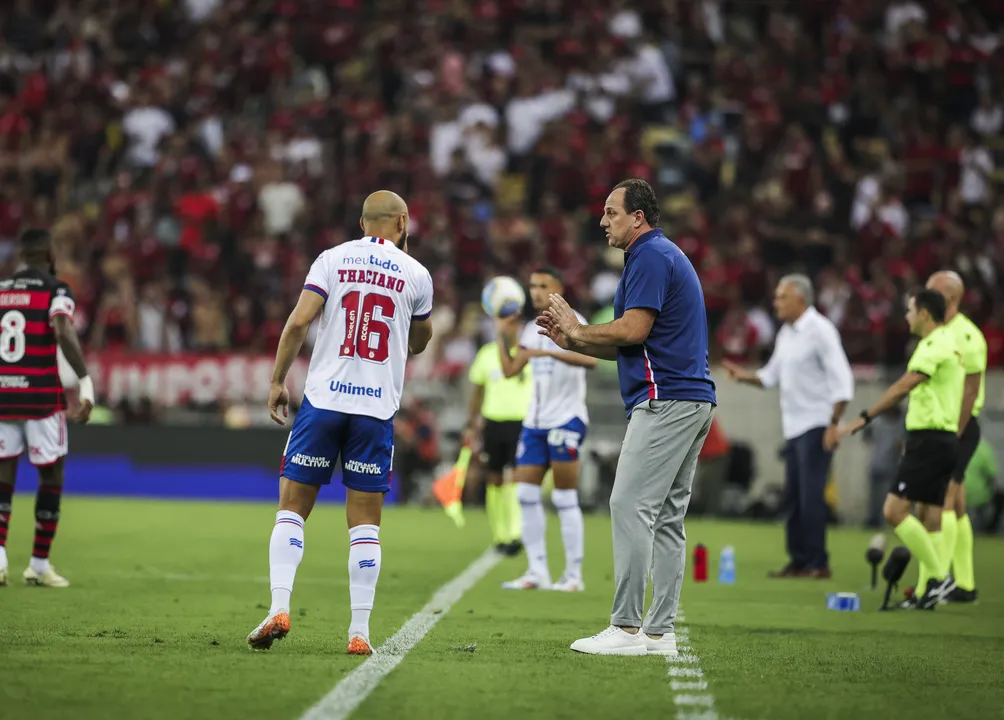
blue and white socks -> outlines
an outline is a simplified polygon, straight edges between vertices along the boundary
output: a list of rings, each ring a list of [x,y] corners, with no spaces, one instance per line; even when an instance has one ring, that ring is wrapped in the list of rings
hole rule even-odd
[[[289,612],[290,600],[296,572],[304,554],[304,519],[295,512],[282,510],[276,513],[276,521],[271,537],[269,549],[270,573],[270,582],[272,599],[269,616],[281,611]]]
[[[558,513],[566,560],[566,566],[564,575],[566,579],[582,580],[582,566],[584,550],[584,523],[577,489],[554,489],[551,494],[552,502]]]
[[[350,544],[348,556],[348,565],[351,617],[349,636],[360,635],[369,641],[369,621],[374,603],[375,591],[381,569],[382,551],[379,539],[379,526],[366,524],[353,527],[349,530]]]
[[[541,498],[542,494],[540,486],[527,483],[517,483],[517,493],[522,515],[522,533],[524,548],[527,555],[530,573],[538,578],[550,579],[548,564],[546,542],[546,518]]]

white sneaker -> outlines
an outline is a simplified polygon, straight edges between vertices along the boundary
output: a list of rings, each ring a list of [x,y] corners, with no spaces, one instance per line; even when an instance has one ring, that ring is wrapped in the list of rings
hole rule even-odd
[[[583,592],[585,589],[584,583],[580,578],[570,577],[563,575],[560,579],[551,586],[551,590],[563,592]]]
[[[30,567],[25,570],[23,574],[23,578],[28,585],[43,587],[64,588],[70,585],[69,581],[64,578],[57,573],[54,568],[50,566],[44,573],[38,573]]]
[[[505,582],[501,585],[503,589],[518,590],[532,590],[536,589],[543,590],[551,589],[550,577],[540,576],[534,573],[527,571],[524,575],[514,580]]]
[[[615,626],[611,626],[598,634],[591,637],[577,640],[571,644],[570,648],[574,651],[586,654],[598,655],[641,656],[649,654],[644,633],[631,634]]]
[[[8,583],[8,568],[5,566],[0,567],[0,587],[6,586]]]
[[[647,654],[651,655],[674,656],[678,656],[678,651],[675,633],[666,633],[659,639],[653,639],[642,631],[647,649]]]

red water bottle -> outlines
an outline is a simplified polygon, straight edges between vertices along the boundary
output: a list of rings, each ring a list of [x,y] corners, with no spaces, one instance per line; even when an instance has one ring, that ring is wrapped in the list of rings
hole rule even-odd
[[[702,544],[697,544],[694,549],[693,560],[693,566],[694,580],[697,582],[706,582],[708,577],[708,559],[706,547]]]

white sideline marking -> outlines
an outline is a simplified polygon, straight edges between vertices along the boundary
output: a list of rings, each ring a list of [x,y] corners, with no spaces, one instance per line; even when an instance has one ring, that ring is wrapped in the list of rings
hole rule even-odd
[[[673,680],[670,684],[672,690],[676,692],[683,691],[702,691],[708,689],[708,683],[702,680],[694,681],[681,681]]]
[[[666,660],[669,665],[670,689],[675,693],[674,704],[677,709],[677,720],[724,720],[714,708],[715,700],[704,677],[699,658],[690,644],[689,628],[679,628],[676,632],[679,656],[667,656]],[[685,617],[680,606],[676,622],[683,622]]]
[[[344,720],[370,695],[377,686],[429,632],[463,595],[475,585],[493,568],[500,562],[502,556],[490,548],[475,560],[459,575],[438,590],[429,602],[406,622],[393,636],[389,638],[364,662],[338,682],[330,692],[301,716],[301,720]]]
[[[703,677],[703,670],[699,668],[671,667],[669,670],[669,677],[683,677],[698,678]]]

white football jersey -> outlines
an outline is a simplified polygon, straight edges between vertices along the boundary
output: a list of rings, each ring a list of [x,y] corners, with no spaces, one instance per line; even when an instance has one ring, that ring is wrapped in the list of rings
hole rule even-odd
[[[534,357],[529,360],[532,367],[533,394],[523,425],[532,429],[555,429],[577,418],[588,424],[588,415],[586,405],[586,368],[573,366],[551,357]],[[564,351],[547,336],[539,334],[535,323],[530,322],[524,327],[519,346],[530,350]],[[576,315],[582,324],[586,324],[585,318],[576,311]]]
[[[366,237],[326,250],[314,261],[303,287],[321,295],[325,301],[306,377],[304,393],[314,407],[382,419],[390,419],[399,410],[408,356],[408,338],[412,320],[428,319],[432,309],[433,287],[431,276],[426,268],[391,242],[380,238]]]

